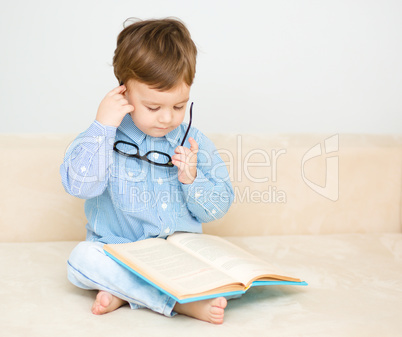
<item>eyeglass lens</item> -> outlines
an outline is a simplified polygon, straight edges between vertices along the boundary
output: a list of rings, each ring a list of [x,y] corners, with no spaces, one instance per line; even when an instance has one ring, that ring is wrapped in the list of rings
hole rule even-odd
[[[165,165],[169,163],[171,159],[169,155],[159,151],[148,151],[145,155],[141,156],[139,153],[137,145],[130,143],[122,141],[117,141],[114,147],[116,151],[122,155],[129,157],[134,157],[140,159],[142,159],[155,164],[160,164]]]

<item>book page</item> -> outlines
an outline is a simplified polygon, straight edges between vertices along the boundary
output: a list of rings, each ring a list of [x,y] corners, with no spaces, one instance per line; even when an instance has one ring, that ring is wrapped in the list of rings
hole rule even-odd
[[[104,249],[116,257],[121,261],[157,285],[179,298],[183,295],[194,294],[200,293],[229,284],[237,283],[235,280],[204,262],[162,239],[149,239],[133,243],[117,245],[105,245]]]
[[[298,281],[300,280],[287,275],[271,266],[265,261],[251,254],[231,243],[219,237],[205,234],[179,233],[169,237],[168,240],[180,247],[199,256],[200,259],[214,266],[245,285],[249,284],[251,280],[261,276],[268,278],[280,279]]]

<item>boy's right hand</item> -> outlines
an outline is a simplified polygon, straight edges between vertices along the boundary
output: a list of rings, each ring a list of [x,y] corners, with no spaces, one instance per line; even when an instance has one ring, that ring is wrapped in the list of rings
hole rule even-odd
[[[121,123],[126,114],[134,111],[134,106],[130,105],[128,101],[124,95],[126,88],[124,84],[115,88],[107,94],[101,102],[98,109],[96,117],[97,121],[104,125],[118,127]]]

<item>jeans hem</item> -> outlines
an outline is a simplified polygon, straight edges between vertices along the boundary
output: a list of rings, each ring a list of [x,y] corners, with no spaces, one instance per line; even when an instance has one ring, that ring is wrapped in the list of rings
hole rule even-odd
[[[176,315],[177,315],[177,313],[173,311],[174,307],[176,303],[176,301],[172,298],[169,297],[164,308],[163,313],[164,315],[168,317],[172,317]]]

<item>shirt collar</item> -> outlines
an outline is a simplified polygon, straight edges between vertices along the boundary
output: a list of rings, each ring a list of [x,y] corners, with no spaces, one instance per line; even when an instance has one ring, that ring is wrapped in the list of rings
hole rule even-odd
[[[182,132],[182,125],[179,125],[179,126],[167,134],[165,136],[167,140],[170,144],[172,147],[176,147],[181,143],[179,143],[182,137],[183,137]]]
[[[134,123],[130,115],[128,113],[123,119],[119,127],[120,131],[122,132],[131,139],[138,145],[141,145],[146,136]]]
[[[134,141],[137,145],[141,145],[143,141],[147,135],[140,130],[135,124],[128,113],[123,119],[119,127],[120,131],[122,132]],[[182,124],[175,129],[170,132],[164,136],[169,143],[172,147],[176,147],[180,145],[180,141],[184,135],[183,128]]]

